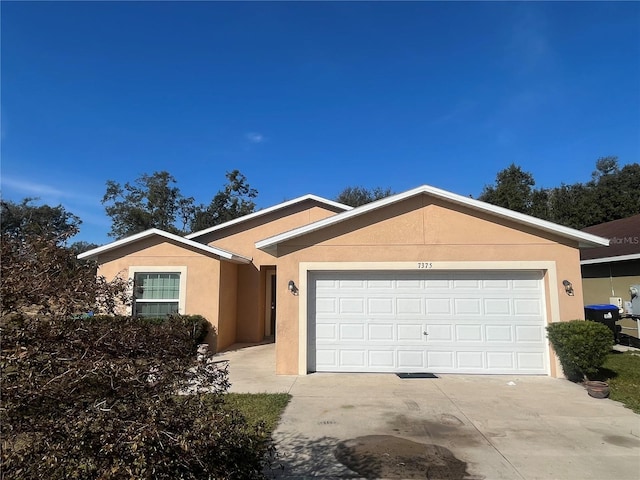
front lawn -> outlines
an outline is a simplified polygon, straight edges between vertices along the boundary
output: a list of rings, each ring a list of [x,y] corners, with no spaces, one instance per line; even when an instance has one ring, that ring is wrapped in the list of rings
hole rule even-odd
[[[640,353],[636,352],[612,352],[607,358],[600,372],[602,378],[608,382],[610,387],[610,398],[622,403],[636,413],[640,414]]]
[[[227,393],[224,397],[226,406],[239,410],[244,416],[249,424],[254,426],[263,421],[267,435],[270,435],[277,425],[281,415],[291,398],[289,394],[284,393],[270,394],[265,393],[253,394]]]

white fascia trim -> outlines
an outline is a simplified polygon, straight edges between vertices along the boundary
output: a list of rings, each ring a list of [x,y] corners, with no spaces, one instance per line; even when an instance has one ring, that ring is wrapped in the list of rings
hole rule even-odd
[[[347,211],[353,209],[353,207],[333,201],[312,194],[308,194],[303,196],[266,208],[212,227],[186,235],[185,238],[190,239],[240,223],[278,210],[307,200],[312,200]]]
[[[598,264],[602,263],[617,262],[625,261],[634,260],[640,259],[640,252],[635,254],[631,254],[619,256],[607,257],[595,259],[582,260],[579,264],[583,265]]]
[[[605,238],[583,232],[497,206],[430,186],[424,185],[408,191],[366,204],[349,211],[341,213],[263,240],[256,242],[256,248],[272,253],[278,243],[312,232],[403,200],[419,194],[427,194],[478,210],[488,212],[494,215],[538,228],[579,242],[579,247],[609,246],[609,240]]]
[[[251,259],[235,253],[215,247],[210,246],[194,241],[185,238],[162,230],[153,228],[125,238],[116,241],[111,243],[85,252],[77,256],[78,259],[82,259],[93,258],[100,254],[120,247],[155,235],[163,237],[186,246],[192,247],[207,253],[216,255],[232,262],[246,264],[251,262]]]

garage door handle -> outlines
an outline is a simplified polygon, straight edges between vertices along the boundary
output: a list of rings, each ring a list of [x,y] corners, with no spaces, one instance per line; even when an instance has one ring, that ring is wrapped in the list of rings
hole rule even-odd
[[[424,330],[423,335],[427,336],[429,334],[425,331]]]

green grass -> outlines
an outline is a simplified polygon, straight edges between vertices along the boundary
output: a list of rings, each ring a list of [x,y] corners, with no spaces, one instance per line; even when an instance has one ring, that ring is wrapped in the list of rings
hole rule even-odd
[[[599,376],[607,381],[610,387],[610,398],[620,402],[635,412],[640,414],[640,355],[636,352],[615,352],[608,355]]]
[[[225,395],[225,405],[238,410],[244,415],[250,425],[255,425],[263,421],[268,435],[275,429],[282,414],[290,399],[290,395],[285,393],[269,394],[265,393],[255,394],[249,394],[229,393]]]

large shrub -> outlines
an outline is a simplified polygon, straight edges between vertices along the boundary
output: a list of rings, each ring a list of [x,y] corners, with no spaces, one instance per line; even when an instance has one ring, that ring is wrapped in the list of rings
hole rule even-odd
[[[553,323],[547,326],[548,338],[557,354],[565,374],[567,378],[574,381],[586,379],[595,374],[604,362],[614,343],[611,330],[603,324],[591,321],[573,320],[574,321]]]
[[[2,317],[2,353],[0,360],[3,399],[0,420],[2,427],[2,454],[0,470],[3,479],[52,479],[89,478],[112,479],[128,478],[145,479],[260,479],[268,438],[261,426],[250,427],[240,414],[222,407],[223,395],[229,387],[226,368],[214,362],[197,362],[195,353],[200,336],[200,319],[176,316],[161,321],[121,317],[98,317],[77,319],[54,317],[31,318],[15,315]],[[195,382],[207,386],[207,395],[199,391],[189,395],[176,395],[182,391],[192,391]]]
[[[0,306],[2,314],[31,311],[61,316],[90,311],[114,313],[119,306],[130,303],[129,282],[119,277],[109,280],[100,275],[96,275],[97,263],[87,261],[78,261],[74,250],[63,245],[78,229],[71,227],[60,236],[53,236],[49,233],[21,235],[16,233],[2,233],[0,241]]]

